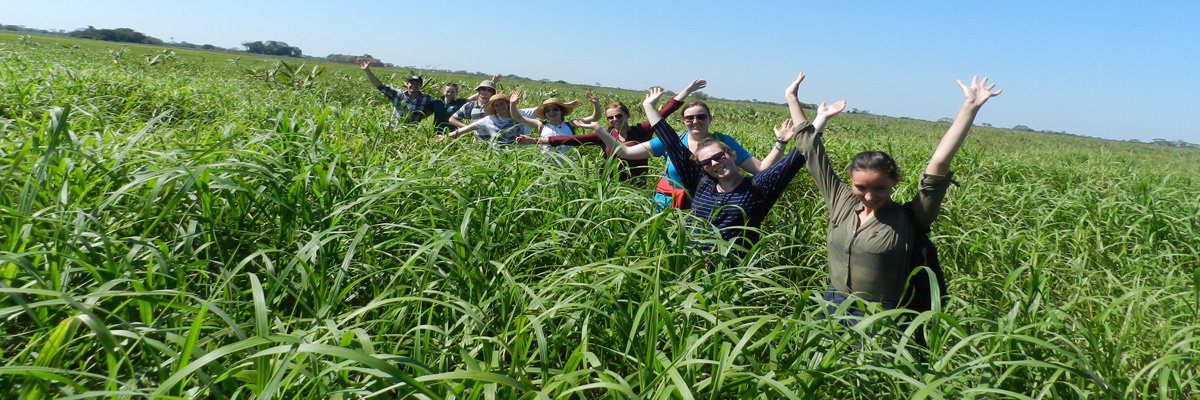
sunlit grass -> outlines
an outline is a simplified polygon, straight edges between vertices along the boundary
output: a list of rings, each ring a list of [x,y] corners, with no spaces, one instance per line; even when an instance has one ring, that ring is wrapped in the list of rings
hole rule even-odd
[[[467,141],[433,143],[431,126],[390,126],[390,110],[352,66],[331,66],[305,89],[265,82],[246,72],[274,61],[184,50],[150,63],[158,48],[0,34],[0,318],[0,385],[6,398],[399,398],[1171,398],[1195,396],[1200,378],[1200,202],[1196,151],[977,127],[953,167],[962,186],[951,190],[933,235],[950,275],[950,302],[943,312],[921,314],[911,329],[928,329],[929,348],[907,346],[912,337],[888,322],[901,311],[879,312],[848,328],[822,316],[826,216],[809,179],[799,177],[766,220],[762,246],[736,267],[708,260],[694,243],[717,238],[689,235],[687,212],[654,213],[645,181],[630,185],[603,177],[597,149],[582,147],[574,158],[559,158],[528,149],[495,150]],[[905,199],[945,124],[848,114],[833,121],[824,138],[837,165],[859,150],[880,149],[895,155],[907,177],[896,195]],[[768,127],[785,117],[784,108],[714,101],[715,129],[735,134],[753,153],[764,154],[773,141]],[[584,89],[516,80],[504,83],[577,98]],[[477,78],[431,73],[432,79],[465,83]],[[636,105],[636,92],[599,93]],[[107,50],[126,47],[120,59]]]

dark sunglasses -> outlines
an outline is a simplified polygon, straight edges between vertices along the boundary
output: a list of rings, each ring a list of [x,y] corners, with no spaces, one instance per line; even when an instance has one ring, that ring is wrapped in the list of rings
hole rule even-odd
[[[700,165],[704,166],[708,166],[714,164],[720,163],[730,156],[725,152],[720,152],[709,158],[704,160],[700,161]]]
[[[684,121],[704,121],[708,120],[709,116],[710,115],[704,114],[698,114],[694,115],[690,115],[684,116],[682,117]]]
[[[619,115],[607,116],[606,115],[606,119],[611,121],[612,120],[621,119],[619,118],[624,118],[624,115],[618,114]]]

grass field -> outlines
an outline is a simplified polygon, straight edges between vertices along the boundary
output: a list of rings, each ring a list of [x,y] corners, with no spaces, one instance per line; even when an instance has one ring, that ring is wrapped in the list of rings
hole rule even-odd
[[[1195,398],[1200,386],[1200,151],[976,126],[952,168],[963,186],[951,189],[932,234],[950,276],[950,304],[917,317],[930,337],[928,349],[908,345],[912,332],[899,332],[887,322],[900,311],[873,313],[850,328],[819,316],[825,281],[825,211],[810,177],[800,175],[766,220],[761,246],[738,266],[715,268],[692,242],[720,240],[689,234],[687,212],[655,213],[647,181],[624,184],[601,174],[601,152],[590,146],[571,159],[546,158],[530,147],[498,151],[463,140],[435,143],[431,126],[392,127],[389,106],[355,66],[286,59],[287,69],[254,56],[0,33],[0,394],[4,398],[102,398],[759,399],[994,398],[1039,399]],[[905,200],[947,124],[855,114],[834,118],[824,140],[837,165],[863,149],[887,150],[907,175],[894,196]],[[714,129],[733,135],[754,154],[764,156],[774,140],[769,128],[787,116],[785,107],[713,100]],[[527,107],[548,95],[580,99],[586,90],[636,106],[641,93],[512,79],[504,89],[525,88]],[[427,86],[453,81],[471,87],[483,77],[427,72]],[[397,82],[408,70],[379,69],[382,80]]]

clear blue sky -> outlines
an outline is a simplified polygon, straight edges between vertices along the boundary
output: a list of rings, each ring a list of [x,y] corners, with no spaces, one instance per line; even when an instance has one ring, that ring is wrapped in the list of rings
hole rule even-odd
[[[342,3],[307,1],[22,1],[0,0],[0,23],[44,29],[110,28],[127,27],[164,40],[237,47],[244,41],[279,40],[301,48],[306,55],[369,54],[396,65],[507,74],[634,89],[660,85],[676,91],[695,78],[709,79],[708,94],[725,98],[782,101],[782,91],[799,70],[808,74],[799,97],[809,103],[847,99],[850,107],[878,114],[934,120],[955,115],[962,97],[953,80],[984,74],[1006,92],[986,105],[975,122],[1007,127],[1022,124],[1032,128],[1120,140],[1160,138],[1200,143],[1200,128],[1188,117],[1200,103],[1200,74],[1193,71],[1200,62],[1200,1],[1117,2],[1113,1],[896,2],[892,1],[821,2],[767,1],[611,2],[435,1],[363,1]]]

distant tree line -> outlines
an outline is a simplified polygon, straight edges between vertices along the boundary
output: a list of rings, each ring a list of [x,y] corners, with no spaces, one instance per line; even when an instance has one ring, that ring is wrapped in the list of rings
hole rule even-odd
[[[220,51],[226,51],[239,52],[242,50],[234,49],[224,48],[210,44],[202,44],[204,45],[195,44],[184,41],[185,42],[169,42],[165,44],[168,46],[192,49],[198,49]]]
[[[21,32],[34,33],[46,34],[51,35],[65,35],[67,32],[63,30],[59,30],[55,31],[32,28],[28,28],[22,25],[8,25],[0,24],[0,30],[9,31]]]
[[[162,40],[148,36],[129,28],[105,29],[96,29],[92,26],[88,26],[85,30],[83,28],[70,32],[68,36],[79,38],[120,42],[159,45],[165,44]]]
[[[250,53],[281,56],[298,57],[302,57],[302,51],[298,47],[290,46],[285,42],[269,40],[264,42],[263,41],[245,42],[241,44],[247,48],[246,51]]]

